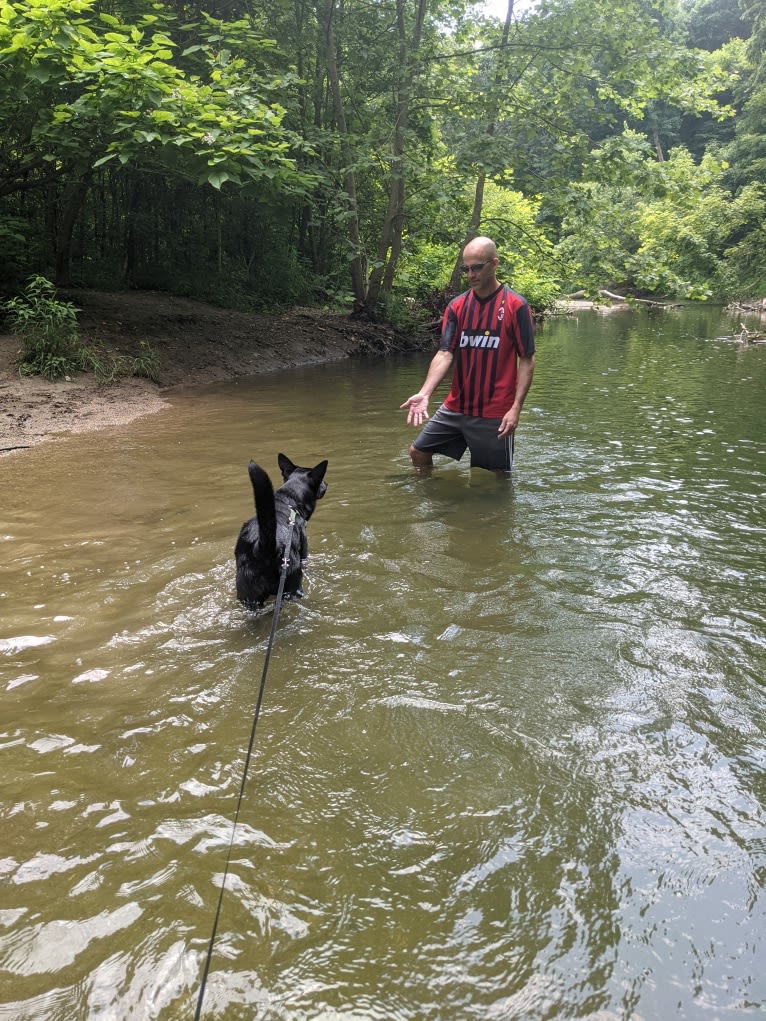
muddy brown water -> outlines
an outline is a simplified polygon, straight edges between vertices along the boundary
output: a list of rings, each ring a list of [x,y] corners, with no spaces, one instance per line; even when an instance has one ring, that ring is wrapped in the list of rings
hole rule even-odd
[[[0,1020],[191,1019],[230,843],[234,845],[201,1016],[222,1019],[625,1019],[762,1017],[766,1010],[766,779],[766,420],[766,349],[719,341],[739,324],[712,310],[585,315],[548,324],[539,336],[538,373],[519,429],[513,482],[442,462],[429,479],[413,479],[406,452],[411,435],[397,406],[421,384],[426,358],[342,363],[177,394],[167,411],[114,430],[59,439],[0,462],[0,697],[1,703]],[[234,599],[232,548],[252,505],[246,466],[252,455],[274,472],[279,450],[305,465],[329,457],[328,491],[309,526],[311,561],[304,600],[281,611],[238,827],[232,828],[272,617],[245,613]]]

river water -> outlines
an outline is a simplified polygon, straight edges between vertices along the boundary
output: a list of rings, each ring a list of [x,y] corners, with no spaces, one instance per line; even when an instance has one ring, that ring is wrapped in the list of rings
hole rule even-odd
[[[736,1019],[766,1015],[766,419],[766,348],[724,342],[740,323],[707,308],[667,312],[586,313],[546,325],[538,336],[538,371],[520,425],[512,482],[443,460],[426,480],[412,477],[401,402],[420,386],[428,356],[335,364],[176,394],[169,410],[115,430],[64,438],[1,461],[0,668],[0,840],[0,1020],[13,1021],[192,1019],[228,856],[229,868],[200,1016],[211,1019],[445,1021],[480,1019]],[[232,550],[240,524],[253,510],[246,463],[254,456],[275,476],[279,450],[305,466],[328,457],[328,490],[309,526],[311,558],[303,602],[286,604],[280,616],[236,828],[234,822],[272,620],[272,613],[248,614],[235,603]]]

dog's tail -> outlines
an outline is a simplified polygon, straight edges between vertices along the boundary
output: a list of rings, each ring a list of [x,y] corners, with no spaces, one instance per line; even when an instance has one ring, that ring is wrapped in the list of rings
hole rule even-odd
[[[275,557],[277,552],[276,547],[276,515],[273,485],[267,473],[255,462],[251,460],[248,467],[248,472],[253,488],[255,507],[258,523],[260,546],[263,552],[274,551]]]

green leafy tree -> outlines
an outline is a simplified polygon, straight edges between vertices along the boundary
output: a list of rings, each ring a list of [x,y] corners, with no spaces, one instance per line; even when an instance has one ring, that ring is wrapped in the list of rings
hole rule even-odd
[[[74,225],[96,170],[107,163],[174,175],[219,189],[226,183],[272,195],[305,192],[311,179],[297,167],[296,153],[305,147],[301,138],[286,128],[284,100],[294,83],[289,73],[256,75],[259,58],[272,55],[274,44],[257,36],[247,22],[217,23],[205,16],[194,27],[178,26],[171,11],[162,4],[138,4],[128,22],[98,0],[27,0],[0,4],[0,196],[53,185],[59,189],[60,211],[56,218],[56,267],[58,279],[66,279],[68,251]],[[193,32],[194,41],[184,48],[172,36]]]
[[[676,31],[669,28],[676,10],[674,4],[644,4],[631,0],[617,6],[594,0],[546,0],[530,14],[505,25],[501,36],[488,34],[487,28],[455,38],[462,88],[445,122],[445,139],[466,174],[507,174],[517,187],[531,191],[554,192],[578,177],[590,145],[619,129],[625,120],[641,121],[661,101],[688,113],[710,112],[726,116],[715,95],[721,83],[721,70],[684,45]],[[494,123],[490,140],[487,121]],[[556,213],[555,199],[547,204]]]
[[[555,257],[553,244],[540,223],[540,199],[527,197],[493,181],[486,181],[483,190],[483,225],[492,236],[497,238],[501,262],[499,276],[506,283],[524,295],[536,311],[541,312],[551,308],[560,292],[559,267]],[[439,243],[416,234],[405,236],[400,272],[397,278],[396,292],[411,297],[425,299],[440,287],[450,296],[466,285],[463,278],[457,287],[452,280],[453,265],[464,216],[473,206],[474,192],[470,184],[465,184],[459,202],[453,205],[451,219],[454,224],[454,234]]]
[[[741,112],[738,118],[735,139],[725,153],[732,167],[728,180],[734,188],[750,183],[766,181],[766,62],[763,55],[766,50],[766,7],[756,0],[742,0],[741,5],[744,22],[752,26],[752,34],[744,46],[744,58],[741,68],[741,85],[739,91],[739,104]]]
[[[461,241],[475,232],[497,234],[501,249],[510,254],[523,244],[513,218],[494,215],[496,193],[533,198],[538,232],[563,238],[555,264],[543,245],[535,249],[545,293],[560,274],[568,281],[718,290],[748,269],[757,249],[758,182],[764,178],[760,0],[743,0],[743,19],[752,37],[714,46],[731,28],[733,9],[713,24],[715,4],[693,8],[679,0],[628,0],[616,6],[603,0],[545,0],[532,9],[509,3],[504,20],[488,18],[466,0],[322,0],[260,5],[214,0],[205,13],[196,5],[135,0],[0,0],[0,239],[0,273],[20,279],[35,270],[64,283],[72,266],[78,282],[156,286],[259,308],[313,299],[342,300],[373,316],[434,286],[450,285],[439,254],[448,251],[453,272]],[[686,172],[711,224],[728,211],[737,231],[709,231],[673,192],[672,173],[681,173],[681,136],[694,157]],[[713,183],[700,180],[707,159],[728,167]],[[730,104],[740,114],[734,149],[732,119],[718,124]]]
[[[570,191],[570,211],[563,224],[563,237],[556,250],[561,261],[570,266],[568,284],[571,289],[582,286],[594,294],[601,288],[627,288],[666,297],[702,299],[732,292],[733,270],[742,270],[750,248],[741,247],[744,239],[761,226],[764,208],[763,190],[757,185],[733,197],[723,184],[727,164],[707,154],[699,163],[682,147],[671,150],[666,161],[658,161],[649,140],[628,129],[618,138],[610,139],[590,157],[588,180],[574,184]]]

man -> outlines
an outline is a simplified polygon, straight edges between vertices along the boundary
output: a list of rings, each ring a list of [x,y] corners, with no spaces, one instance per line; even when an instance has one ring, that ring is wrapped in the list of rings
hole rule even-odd
[[[488,237],[477,237],[464,246],[462,270],[468,275],[469,289],[449,302],[443,317],[440,350],[433,356],[422,388],[399,407],[408,409],[407,424],[419,426],[428,418],[428,400],[455,360],[451,388],[446,399],[410,446],[409,452],[415,469],[431,468],[433,453],[441,453],[459,461],[468,447],[471,453],[471,466],[508,474],[512,466],[513,438],[524,400],[532,383],[535,351],[532,316],[527,301],[497,280],[498,257],[495,243]]]

